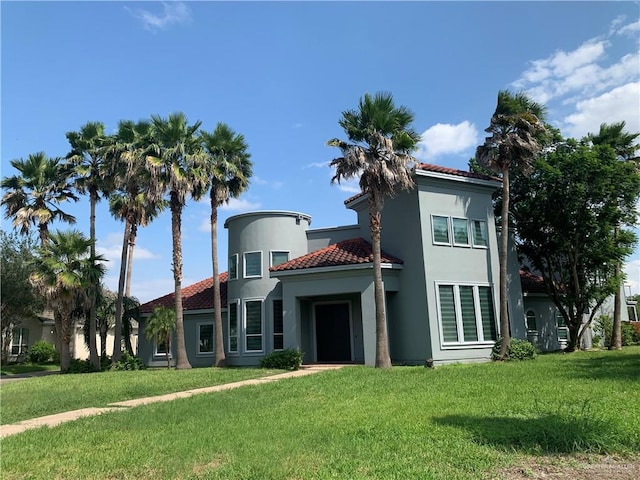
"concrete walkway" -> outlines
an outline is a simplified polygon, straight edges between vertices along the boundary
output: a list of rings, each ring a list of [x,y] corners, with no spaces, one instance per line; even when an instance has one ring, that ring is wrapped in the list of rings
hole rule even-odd
[[[6,437],[17,434],[29,429],[45,426],[52,427],[62,423],[72,421],[83,417],[97,415],[108,412],[121,411],[138,406],[160,402],[165,402],[200,394],[228,390],[248,385],[256,385],[273,382],[287,378],[304,376],[334,369],[341,368],[345,365],[312,365],[303,367],[299,370],[287,372],[266,377],[246,380],[230,383],[155,396],[135,399],[112,403],[106,407],[98,408],[87,408],[25,420],[14,424],[0,425],[0,438]]]

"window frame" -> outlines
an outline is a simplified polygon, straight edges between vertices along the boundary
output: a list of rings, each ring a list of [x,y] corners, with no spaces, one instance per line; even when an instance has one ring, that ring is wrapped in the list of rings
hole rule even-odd
[[[261,355],[265,353],[265,331],[264,298],[247,298],[242,301],[243,305],[242,312],[242,321],[243,353],[246,355]],[[247,306],[252,303],[260,303],[260,334],[247,334]],[[261,346],[260,350],[248,349],[248,339],[251,337],[260,337],[261,342]]]
[[[239,278],[238,271],[239,264],[238,255],[237,253],[234,254],[229,256],[229,260],[228,277],[229,280],[236,280]],[[231,266],[234,265],[236,269],[232,270]],[[231,275],[233,271],[234,275]]]
[[[561,343],[565,343],[569,341],[569,330],[565,320],[560,310],[556,308],[555,316],[556,334],[557,340]],[[562,329],[565,333],[565,338],[561,338],[560,332]],[[561,320],[563,324],[562,327],[559,323],[559,320]]]
[[[153,356],[156,357],[166,357],[166,352],[159,352],[158,349],[159,345],[158,338],[156,337],[153,342]],[[173,334],[170,334],[169,339],[169,358],[173,358],[173,353],[171,347],[173,339]]]
[[[489,240],[488,239],[488,223],[486,220],[474,219],[470,219],[471,229],[471,240],[473,248],[488,249]],[[484,236],[484,245],[477,242],[476,232],[475,225],[477,223],[481,224],[482,232]]]
[[[452,282],[444,281],[435,283],[435,288],[440,346],[443,350],[451,349],[470,348],[485,348],[494,345],[496,340],[487,337],[492,332],[485,332],[483,324],[482,309],[480,292],[480,288],[489,288],[492,300],[492,318],[495,331],[495,336],[499,338],[499,327],[496,312],[495,292],[493,285],[486,283]],[[441,300],[440,287],[452,287],[453,293],[453,302],[455,318],[457,341],[444,341],[444,326],[442,322],[443,306]],[[472,287],[473,302],[477,340],[469,341],[464,341],[464,326],[462,312],[462,307],[460,293],[460,287]]]
[[[215,356],[215,326],[214,322],[210,321],[204,321],[196,323],[196,331],[197,337],[196,346],[196,356]],[[201,340],[201,326],[211,325],[211,352],[202,352],[200,349],[202,343]]]
[[[431,214],[431,223],[432,241],[434,245],[444,245],[451,246],[451,222],[449,216]],[[436,238],[435,219],[445,219],[446,223],[447,241],[445,242],[437,240]]]
[[[271,301],[272,315],[272,347],[273,351],[279,351],[284,350],[284,306],[282,298],[276,298]],[[276,328],[276,307],[275,309],[276,302],[280,302],[280,311],[281,317],[280,319],[282,327],[282,331],[277,333]],[[282,348],[276,348],[276,337],[280,337],[282,342]]]
[[[527,332],[538,332],[537,323],[537,314],[532,309],[528,309],[525,313],[525,324]],[[529,320],[532,317],[535,323],[536,328],[534,329],[530,328]]]
[[[248,252],[243,252],[243,274],[244,274],[243,278],[262,278],[263,272],[263,264],[262,266],[263,258],[262,251],[252,251]],[[247,255],[259,254],[259,274],[255,275],[247,275]]]
[[[240,332],[240,324],[238,315],[240,310],[239,306],[240,302],[239,299],[236,299],[228,303],[227,310],[227,325],[228,329],[227,342],[227,354],[235,356],[239,354],[239,348],[241,335]],[[235,311],[236,335],[234,336],[231,335],[231,315],[233,310],[232,306],[235,306]],[[235,350],[231,350],[231,340],[235,337],[236,339],[236,346]]]
[[[10,351],[12,356],[17,355],[17,356],[26,354],[29,347],[29,329],[26,327],[15,326],[11,331],[11,335]],[[20,331],[17,336],[19,341],[16,343],[16,331]],[[13,349],[17,347],[17,351],[15,353]]]
[[[280,265],[280,264],[288,262],[290,259],[290,251],[280,250],[271,250],[270,253],[270,267],[272,267]],[[273,255],[276,254],[286,254],[287,258],[288,259],[283,262],[279,262],[281,263],[274,264],[274,260]]]
[[[453,246],[464,247],[471,247],[471,241],[469,229],[469,221],[467,218],[457,217],[451,217],[451,234]],[[455,224],[456,220],[461,221],[465,223],[466,231],[466,242],[464,243],[458,242],[456,239],[456,235]]]

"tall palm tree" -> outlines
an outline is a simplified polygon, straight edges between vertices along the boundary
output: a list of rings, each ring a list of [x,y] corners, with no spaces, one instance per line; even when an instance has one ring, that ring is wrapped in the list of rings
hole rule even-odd
[[[104,124],[100,122],[88,122],[77,131],[67,132],[66,136],[71,148],[67,158],[74,168],[76,176],[75,181],[75,187],[81,193],[89,195],[90,205],[90,226],[91,256],[95,256],[96,232],[95,234],[96,206],[103,194],[107,194],[110,190],[109,182],[110,176],[106,174],[104,155],[102,153],[106,138]],[[95,371],[100,370],[100,361],[98,357],[96,342],[96,298],[98,293],[99,285],[95,285],[89,297],[89,323],[90,329],[89,342],[90,361]]]
[[[170,354],[171,334],[176,328],[176,323],[175,312],[165,307],[156,307],[146,322],[145,329],[145,336],[151,341],[155,341],[159,343],[164,343],[165,347],[165,352],[167,364],[167,368],[170,368]]]
[[[20,174],[4,178],[0,184],[3,189],[7,190],[0,202],[5,208],[5,217],[13,220],[13,226],[23,234],[28,234],[32,224],[38,229],[41,246],[45,246],[48,242],[49,233],[48,228],[53,221],[58,220],[72,224],[76,223],[75,217],[64,212],[58,205],[69,200],[78,201],[78,197],[73,191],[70,180],[72,169],[63,163],[61,158],[48,158],[43,151],[35,154],[30,154],[27,159],[12,160],[11,164]]]
[[[598,134],[588,134],[586,139],[595,145],[608,145],[614,150],[620,161],[633,162],[638,168],[640,159],[636,154],[640,146],[636,143],[636,139],[640,136],[640,133],[629,133],[624,131],[627,122],[622,121],[611,124],[601,123]],[[614,296],[614,308],[612,336],[610,340],[609,349],[613,349],[618,350],[622,349],[622,325],[621,321],[622,301],[620,293],[620,288],[618,288]],[[620,277],[622,268],[621,261],[615,265],[615,274]],[[619,224],[615,229],[616,238],[619,232]]]
[[[90,255],[91,240],[84,237],[79,231],[59,232],[50,235],[50,241],[47,246],[39,248],[33,261],[33,272],[30,279],[35,288],[43,295],[54,314],[54,319],[60,352],[61,372],[66,374],[70,365],[70,346],[73,312],[78,302],[84,301],[89,286],[100,282],[105,270],[103,257]]]
[[[414,187],[414,183],[411,176],[410,166],[415,160],[410,154],[416,147],[420,137],[410,126],[415,116],[405,106],[395,107],[391,93],[381,92],[373,96],[366,94],[360,99],[358,109],[343,112],[339,124],[345,131],[350,143],[337,139],[328,140],[327,145],[340,148],[342,156],[331,161],[330,166],[336,169],[331,183],[360,176],[359,184],[362,191],[368,195],[370,228],[373,252],[374,290],[376,313],[376,355],[375,366],[381,368],[391,368],[391,362],[389,353],[384,294],[382,281],[380,237],[381,229],[381,215],[385,198],[394,196],[398,190],[406,190]]]
[[[223,204],[228,202],[230,198],[236,198],[247,189],[252,172],[252,165],[248,148],[243,135],[237,134],[224,123],[218,123],[213,133],[201,132],[201,137],[205,151],[208,157],[207,173],[210,190],[211,215],[210,219],[211,229],[211,249],[213,272],[213,285],[215,332],[215,361],[214,366],[221,367],[225,365],[225,355],[223,339],[217,243],[217,230],[218,208]]]
[[[168,192],[172,221],[173,265],[176,325],[176,369],[191,368],[187,355],[185,345],[182,294],[182,256],[181,219],[183,209],[189,196],[197,198],[203,194],[207,185],[207,177],[205,167],[205,156],[202,150],[197,133],[201,124],[200,120],[190,126],[184,114],[175,112],[166,119],[156,115],[152,116],[152,134],[153,142],[147,160],[147,166],[151,174],[149,197],[155,200],[161,198]]]
[[[484,130],[491,135],[485,139],[485,143],[476,148],[476,161],[483,167],[488,168],[502,175],[502,200],[501,221],[502,227],[500,249],[500,313],[501,347],[498,358],[504,359],[510,345],[510,334],[508,308],[508,271],[507,267],[508,255],[510,183],[510,172],[514,167],[526,172],[531,166],[541,148],[539,137],[546,131],[543,123],[546,111],[545,107],[535,102],[522,92],[514,94],[508,91],[499,91],[496,110],[491,118],[490,126]]]

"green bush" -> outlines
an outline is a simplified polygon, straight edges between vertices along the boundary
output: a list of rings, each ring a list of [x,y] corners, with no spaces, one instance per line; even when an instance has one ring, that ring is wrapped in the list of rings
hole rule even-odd
[[[595,320],[594,330],[596,330],[603,340],[602,346],[607,347],[610,345],[613,329],[613,320],[611,316],[604,315]],[[621,328],[622,342],[622,346],[635,345],[640,343],[640,335],[629,322],[622,322]]]
[[[94,371],[91,363],[88,359],[84,360],[75,358],[71,358],[70,363],[69,370],[66,372],[70,374],[91,373]]]
[[[272,352],[260,360],[261,367],[265,368],[276,369],[297,370],[301,367],[302,363],[303,352],[295,349],[287,349],[285,350]]]
[[[37,342],[32,345],[28,352],[28,359],[31,363],[40,364],[48,363],[53,361],[56,356],[56,351],[54,345],[42,340]]]
[[[505,357],[505,361],[512,360],[526,360],[535,359],[538,352],[536,346],[526,340],[512,338],[510,342],[509,348]],[[491,356],[492,360],[498,360],[501,346],[502,338],[499,338],[492,349],[492,353]]]
[[[123,350],[121,360],[116,363],[115,369],[119,371],[134,370],[142,370],[147,369],[140,358],[135,356],[131,356],[128,352],[124,351]]]

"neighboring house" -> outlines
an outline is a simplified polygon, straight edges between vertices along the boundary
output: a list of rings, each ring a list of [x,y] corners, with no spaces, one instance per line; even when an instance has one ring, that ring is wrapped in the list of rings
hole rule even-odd
[[[256,365],[265,354],[285,348],[296,348],[304,351],[304,362],[352,362],[373,365],[375,360],[375,307],[367,195],[360,194],[347,200],[344,205],[356,213],[357,222],[352,225],[332,228],[310,229],[311,217],[302,213],[286,211],[251,212],[230,217],[223,226],[228,229],[229,271],[221,276],[224,326],[223,333],[228,363],[232,365]],[[435,363],[482,361],[487,360],[499,333],[498,310],[499,258],[498,239],[493,211],[492,195],[502,184],[497,178],[421,163],[414,172],[416,188],[386,201],[382,218],[383,279],[385,292],[391,359],[396,364],[423,364],[429,358]],[[212,278],[183,289],[185,340],[190,363],[195,366],[213,364],[213,317]],[[511,332],[514,337],[526,338],[525,316],[515,252],[511,251],[514,267],[510,273],[510,306]],[[163,366],[166,345],[147,341],[142,334],[139,340],[139,353],[145,364]],[[156,305],[173,306],[173,293],[141,305],[143,332],[145,319]]]

